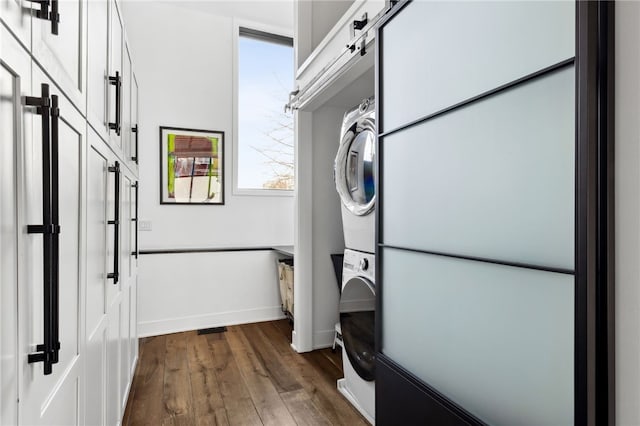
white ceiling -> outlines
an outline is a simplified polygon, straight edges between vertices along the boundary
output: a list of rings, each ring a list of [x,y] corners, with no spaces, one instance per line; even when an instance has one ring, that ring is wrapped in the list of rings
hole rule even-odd
[[[280,28],[288,32],[293,33],[293,0],[207,0],[185,1],[175,1],[167,0],[162,2],[175,6],[189,9],[200,12],[221,16],[232,17],[243,20],[255,22]],[[152,0],[124,0],[128,2],[135,1],[154,1]]]

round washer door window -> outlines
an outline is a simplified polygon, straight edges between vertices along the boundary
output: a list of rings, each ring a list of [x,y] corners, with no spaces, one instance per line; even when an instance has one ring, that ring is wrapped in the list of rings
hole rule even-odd
[[[375,167],[376,157],[375,128],[372,120],[366,119],[358,122],[357,131],[355,124],[349,131],[344,134],[335,162],[336,187],[344,205],[353,213],[357,215],[366,215],[372,211],[375,203]]]
[[[375,377],[375,292],[373,284],[367,279],[360,277],[355,277],[346,282],[343,287],[340,302],[340,320],[344,349],[351,364],[359,376],[368,381],[373,381]]]

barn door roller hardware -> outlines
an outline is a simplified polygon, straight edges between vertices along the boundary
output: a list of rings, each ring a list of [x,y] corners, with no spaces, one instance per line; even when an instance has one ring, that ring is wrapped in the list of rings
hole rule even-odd
[[[360,31],[367,25],[368,21],[368,14],[365,12],[362,17],[361,20],[354,20],[351,26],[351,38],[355,38],[355,33],[356,31]]]

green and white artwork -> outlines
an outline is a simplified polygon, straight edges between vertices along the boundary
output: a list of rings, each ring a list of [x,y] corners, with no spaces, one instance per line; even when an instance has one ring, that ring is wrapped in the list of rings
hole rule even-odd
[[[224,133],[219,131],[212,131],[164,127],[160,127],[161,163],[161,204],[224,204],[224,175],[223,171],[224,157]]]

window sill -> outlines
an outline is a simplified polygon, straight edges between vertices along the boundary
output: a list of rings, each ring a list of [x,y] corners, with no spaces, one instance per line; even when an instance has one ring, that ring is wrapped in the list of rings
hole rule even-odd
[[[234,196],[258,196],[281,197],[293,197],[295,193],[295,190],[282,190],[260,189],[252,189],[234,188],[233,193]]]

